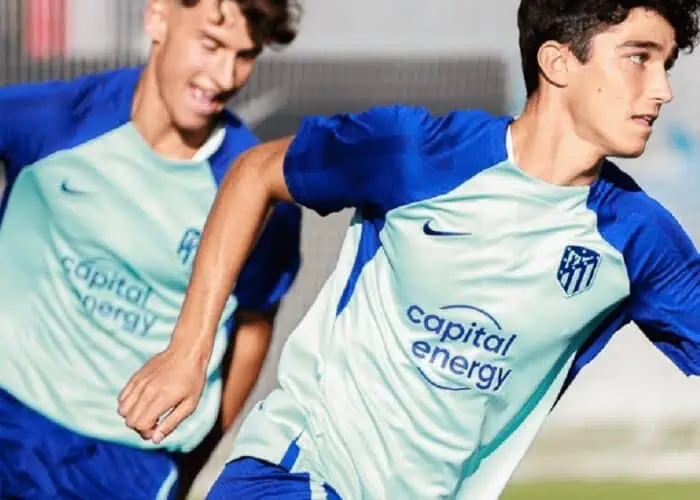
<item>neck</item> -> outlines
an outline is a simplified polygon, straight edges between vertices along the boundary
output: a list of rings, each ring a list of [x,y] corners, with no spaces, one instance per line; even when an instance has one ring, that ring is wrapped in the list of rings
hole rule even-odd
[[[190,160],[206,141],[211,133],[213,126],[205,129],[192,132],[185,131],[178,129],[164,103],[159,90],[157,74],[155,70],[154,58],[151,58],[145,67],[135,93],[131,113],[132,122],[143,138],[155,152],[164,157],[175,160]]]
[[[589,185],[597,178],[604,155],[597,149],[577,135],[575,125],[568,113],[562,112],[562,108],[543,96],[536,94],[528,100],[522,115],[513,122],[511,129],[515,161],[519,168],[530,175],[552,184],[566,186]]]

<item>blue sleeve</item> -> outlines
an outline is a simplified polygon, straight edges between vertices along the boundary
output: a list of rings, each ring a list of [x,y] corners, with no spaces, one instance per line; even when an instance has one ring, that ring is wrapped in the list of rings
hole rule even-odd
[[[342,114],[329,117],[311,117],[304,120],[286,155],[284,169],[286,183],[295,201],[324,215],[351,207],[376,209],[382,213],[415,200],[428,198],[452,188],[458,183],[457,177],[473,175],[455,169],[455,151],[477,131],[492,121],[487,113],[475,111],[453,113],[442,117],[433,117],[425,109],[400,106],[373,108],[360,114]],[[479,156],[485,164],[490,162],[492,154],[475,155],[473,151],[471,157]],[[479,169],[472,165],[471,170]]]
[[[268,221],[254,249],[240,274],[234,293],[238,300],[240,309],[252,310],[265,312],[274,308],[291,287],[300,267],[300,249],[301,211],[298,206],[291,204],[279,204]]]
[[[0,160],[6,165],[8,181],[12,181],[23,167],[33,163],[50,147],[47,143],[50,137],[65,133],[69,128],[65,114],[59,111],[69,95],[71,88],[69,84],[62,82],[48,82],[50,83],[13,85],[0,88]]]
[[[650,219],[640,220],[630,242],[628,255],[625,255],[631,279],[631,290],[628,306],[629,316],[644,332],[648,338],[686,374],[700,375],[700,257],[690,238],[671,214],[658,205]]]
[[[31,103],[29,99],[32,87],[23,85],[0,87],[0,160],[8,164],[8,168],[17,163],[17,158],[23,156],[21,151],[17,151],[22,147],[21,135],[28,132],[31,121],[28,117]]]
[[[8,152],[12,146],[12,128],[10,124],[9,115],[6,111],[8,108],[8,104],[6,101],[5,88],[0,88],[0,162],[7,161]]]

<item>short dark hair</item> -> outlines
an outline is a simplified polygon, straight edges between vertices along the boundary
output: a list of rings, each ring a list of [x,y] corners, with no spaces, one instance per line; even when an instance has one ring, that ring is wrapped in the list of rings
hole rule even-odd
[[[522,0],[518,12],[519,41],[523,73],[528,98],[538,89],[539,79],[538,51],[546,41],[555,41],[569,45],[572,52],[584,64],[590,56],[590,41],[596,35],[626,20],[631,10],[635,8],[645,8],[656,12],[667,20],[675,30],[676,42],[680,51],[692,51],[697,42],[699,29],[700,0]]]
[[[284,46],[289,44],[296,38],[298,21],[301,13],[301,6],[297,0],[222,0],[226,1],[235,1],[248,21],[249,33],[254,44],[260,47],[265,45],[278,46]],[[197,4],[200,0],[180,0],[184,6],[192,6]]]
[[[284,46],[290,44],[295,38],[297,34],[297,23],[302,9],[296,0],[235,0],[248,21],[251,38],[256,45]]]

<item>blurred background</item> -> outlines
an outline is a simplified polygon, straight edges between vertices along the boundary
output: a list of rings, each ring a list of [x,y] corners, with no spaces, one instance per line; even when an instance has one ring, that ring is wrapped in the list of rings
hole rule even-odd
[[[252,82],[231,104],[263,139],[292,133],[303,115],[358,110],[376,104],[403,103],[425,105],[438,114],[456,108],[480,107],[495,113],[518,113],[524,102],[517,43],[516,14],[518,0],[477,1],[457,0],[305,0],[300,36],[289,50],[264,53]],[[700,499],[700,380],[686,378],[632,327],[627,327],[579,378],[554,411],[505,495],[505,500],[562,498],[643,499]],[[142,32],[142,0],[0,0],[0,85],[63,78],[112,67],[140,64],[149,49]],[[700,85],[700,54],[682,57],[671,75],[677,100],[665,108],[644,158],[630,162],[620,162],[644,187],[677,215],[696,242],[700,241],[700,104],[696,93]],[[310,305],[332,267],[350,214],[344,212],[324,219],[308,212],[304,213],[303,252],[305,267],[280,313],[275,342],[250,405],[275,387],[275,368],[284,340]],[[203,493],[222,466],[231,444],[227,438],[198,484]]]

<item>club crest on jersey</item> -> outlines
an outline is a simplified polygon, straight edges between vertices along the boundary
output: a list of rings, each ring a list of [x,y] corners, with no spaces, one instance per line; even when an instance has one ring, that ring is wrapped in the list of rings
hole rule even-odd
[[[568,297],[582,293],[590,289],[593,284],[600,264],[601,258],[599,253],[586,247],[570,245],[566,247],[557,272],[557,278],[560,285]]]
[[[177,247],[177,253],[183,265],[187,265],[191,263],[198,247],[201,236],[201,231],[197,229],[191,228],[185,231]]]

